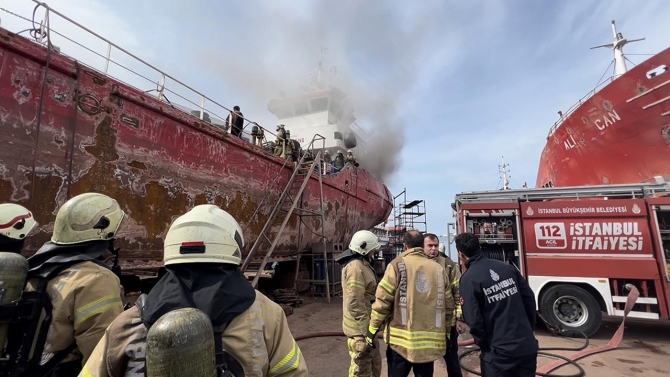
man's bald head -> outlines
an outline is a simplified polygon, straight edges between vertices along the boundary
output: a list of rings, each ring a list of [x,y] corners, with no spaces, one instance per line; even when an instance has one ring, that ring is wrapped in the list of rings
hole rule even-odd
[[[407,249],[422,247],[424,242],[422,233],[416,230],[411,230],[406,232],[404,236],[404,241],[403,239],[404,244]]]

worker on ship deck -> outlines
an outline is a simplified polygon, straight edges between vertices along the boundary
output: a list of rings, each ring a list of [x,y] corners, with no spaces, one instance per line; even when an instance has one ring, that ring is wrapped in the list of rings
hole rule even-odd
[[[349,249],[339,255],[336,260],[342,267],[343,317],[342,327],[347,339],[348,350],[351,358],[351,362],[348,373],[349,377],[381,377],[381,356],[377,340],[373,339],[374,349],[366,343],[365,337],[369,326],[372,302],[374,302],[377,285],[376,273],[369,262],[374,255],[374,251],[380,248],[378,237],[368,230],[361,230],[354,234],[349,244]]]
[[[348,150],[347,153],[345,160],[346,163],[350,163],[355,166],[357,166],[359,165],[356,160],[355,156],[353,154],[352,150]]]
[[[232,135],[242,139],[242,131],[244,127],[244,117],[241,111],[240,112],[240,107],[236,105],[233,109],[229,114],[226,120],[226,127]]]
[[[424,237],[419,231],[412,230],[405,233],[403,243],[405,251],[388,265],[376,291],[376,300],[372,306],[371,318],[366,340],[370,346],[374,347],[374,339],[379,329],[386,323],[384,338],[387,344],[386,357],[390,377],[407,377],[412,369],[415,377],[433,376],[434,361],[442,357],[447,352],[447,330],[454,312],[452,307],[448,310],[445,304],[445,296],[451,288],[448,274],[441,265],[423,251]]]
[[[264,132],[263,128],[258,125],[259,124],[254,123],[251,134],[252,138],[252,144],[262,147],[263,145],[264,136]]]
[[[0,252],[8,252],[20,254],[23,248],[27,235],[38,225],[31,211],[20,205],[12,203],[4,203],[0,205]]]
[[[141,295],[135,306],[122,313],[109,326],[79,376],[97,377],[146,376],[146,363],[145,352],[148,331],[161,316],[176,309],[194,307],[202,311],[211,319],[215,334],[216,360],[218,372],[230,371],[234,376],[258,377],[265,376],[303,377],[308,375],[307,365],[301,351],[291,333],[283,309],[251,286],[239,268],[244,241],[241,228],[236,220],[229,214],[214,204],[197,205],[190,211],[176,219],[171,225],[164,239],[164,262],[166,273],[148,294]]]
[[[454,238],[459,257],[465,264],[467,269],[460,279],[461,304],[464,320],[470,328],[470,333],[481,350],[480,360],[482,376],[519,377],[534,377],[537,364],[538,343],[534,335],[537,314],[535,297],[531,289],[518,270],[507,263],[487,258],[482,253],[478,238],[473,233],[461,233]]]
[[[338,151],[334,160],[334,164],[335,172],[339,172],[340,170],[344,168],[345,161],[344,156],[341,150],[338,150]]]
[[[332,162],[333,164],[332,158],[328,150],[325,150],[323,154],[324,170],[324,174],[328,174],[332,172]]]
[[[283,157],[285,143],[286,137],[286,132],[285,127],[282,123],[277,126],[276,132],[277,131],[276,135],[275,148],[274,154],[277,156]]]

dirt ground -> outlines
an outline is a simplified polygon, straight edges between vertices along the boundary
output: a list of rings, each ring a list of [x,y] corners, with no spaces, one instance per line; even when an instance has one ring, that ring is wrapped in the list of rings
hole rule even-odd
[[[584,368],[588,377],[643,376],[670,376],[670,322],[646,322],[630,319],[626,323],[624,338],[618,349],[588,357],[578,362]],[[298,343],[307,362],[310,376],[317,377],[337,377],[346,376],[350,360],[347,352],[346,337],[323,337],[302,340]],[[314,332],[329,331],[341,331],[341,321],[342,299],[338,297],[331,299],[331,303],[327,303],[325,298],[315,298],[307,296],[301,307],[294,309],[294,313],[287,318],[294,337]],[[541,347],[577,347],[583,344],[583,340],[551,336],[544,326],[538,325],[536,336]],[[621,322],[621,318],[607,318],[600,330],[591,340],[590,347],[594,347],[607,344]],[[435,377],[447,377],[443,359],[439,359],[435,365]],[[565,375],[577,373],[576,367],[566,366],[552,372]],[[380,341],[383,360],[382,376],[387,376],[385,353],[385,343]],[[478,371],[478,356],[465,360]],[[538,367],[553,361],[554,359],[539,357]],[[567,356],[575,352],[551,351]],[[464,376],[474,376],[464,371]]]

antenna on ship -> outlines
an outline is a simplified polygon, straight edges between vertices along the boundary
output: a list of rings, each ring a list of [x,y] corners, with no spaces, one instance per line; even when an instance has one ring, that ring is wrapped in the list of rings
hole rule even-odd
[[[510,164],[506,164],[504,160],[504,156],[502,156],[502,164],[498,165],[500,174],[500,177],[503,183],[503,186],[501,190],[510,190],[509,182],[509,178],[511,178],[510,172],[508,168]]]
[[[614,19],[612,20],[612,28],[614,39],[613,43],[596,46],[589,48],[592,49],[601,48],[605,47],[610,48],[614,51],[615,63],[616,77],[620,76],[626,73],[627,71],[626,63],[625,62],[626,58],[623,52],[623,46],[629,43],[645,40],[645,38],[636,39],[630,40],[625,39],[622,35],[622,33],[616,31],[616,27]]]

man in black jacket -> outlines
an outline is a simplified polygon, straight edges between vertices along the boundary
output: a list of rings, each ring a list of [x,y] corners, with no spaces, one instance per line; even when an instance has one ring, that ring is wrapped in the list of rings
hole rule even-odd
[[[473,233],[462,233],[455,237],[455,242],[460,258],[466,264],[467,270],[460,279],[461,304],[464,318],[476,343],[481,349],[480,363],[483,377],[497,376],[534,377],[537,364],[538,343],[534,336],[534,329],[536,321],[536,303],[532,290],[516,268],[506,263],[486,258],[481,252],[479,241]]]

